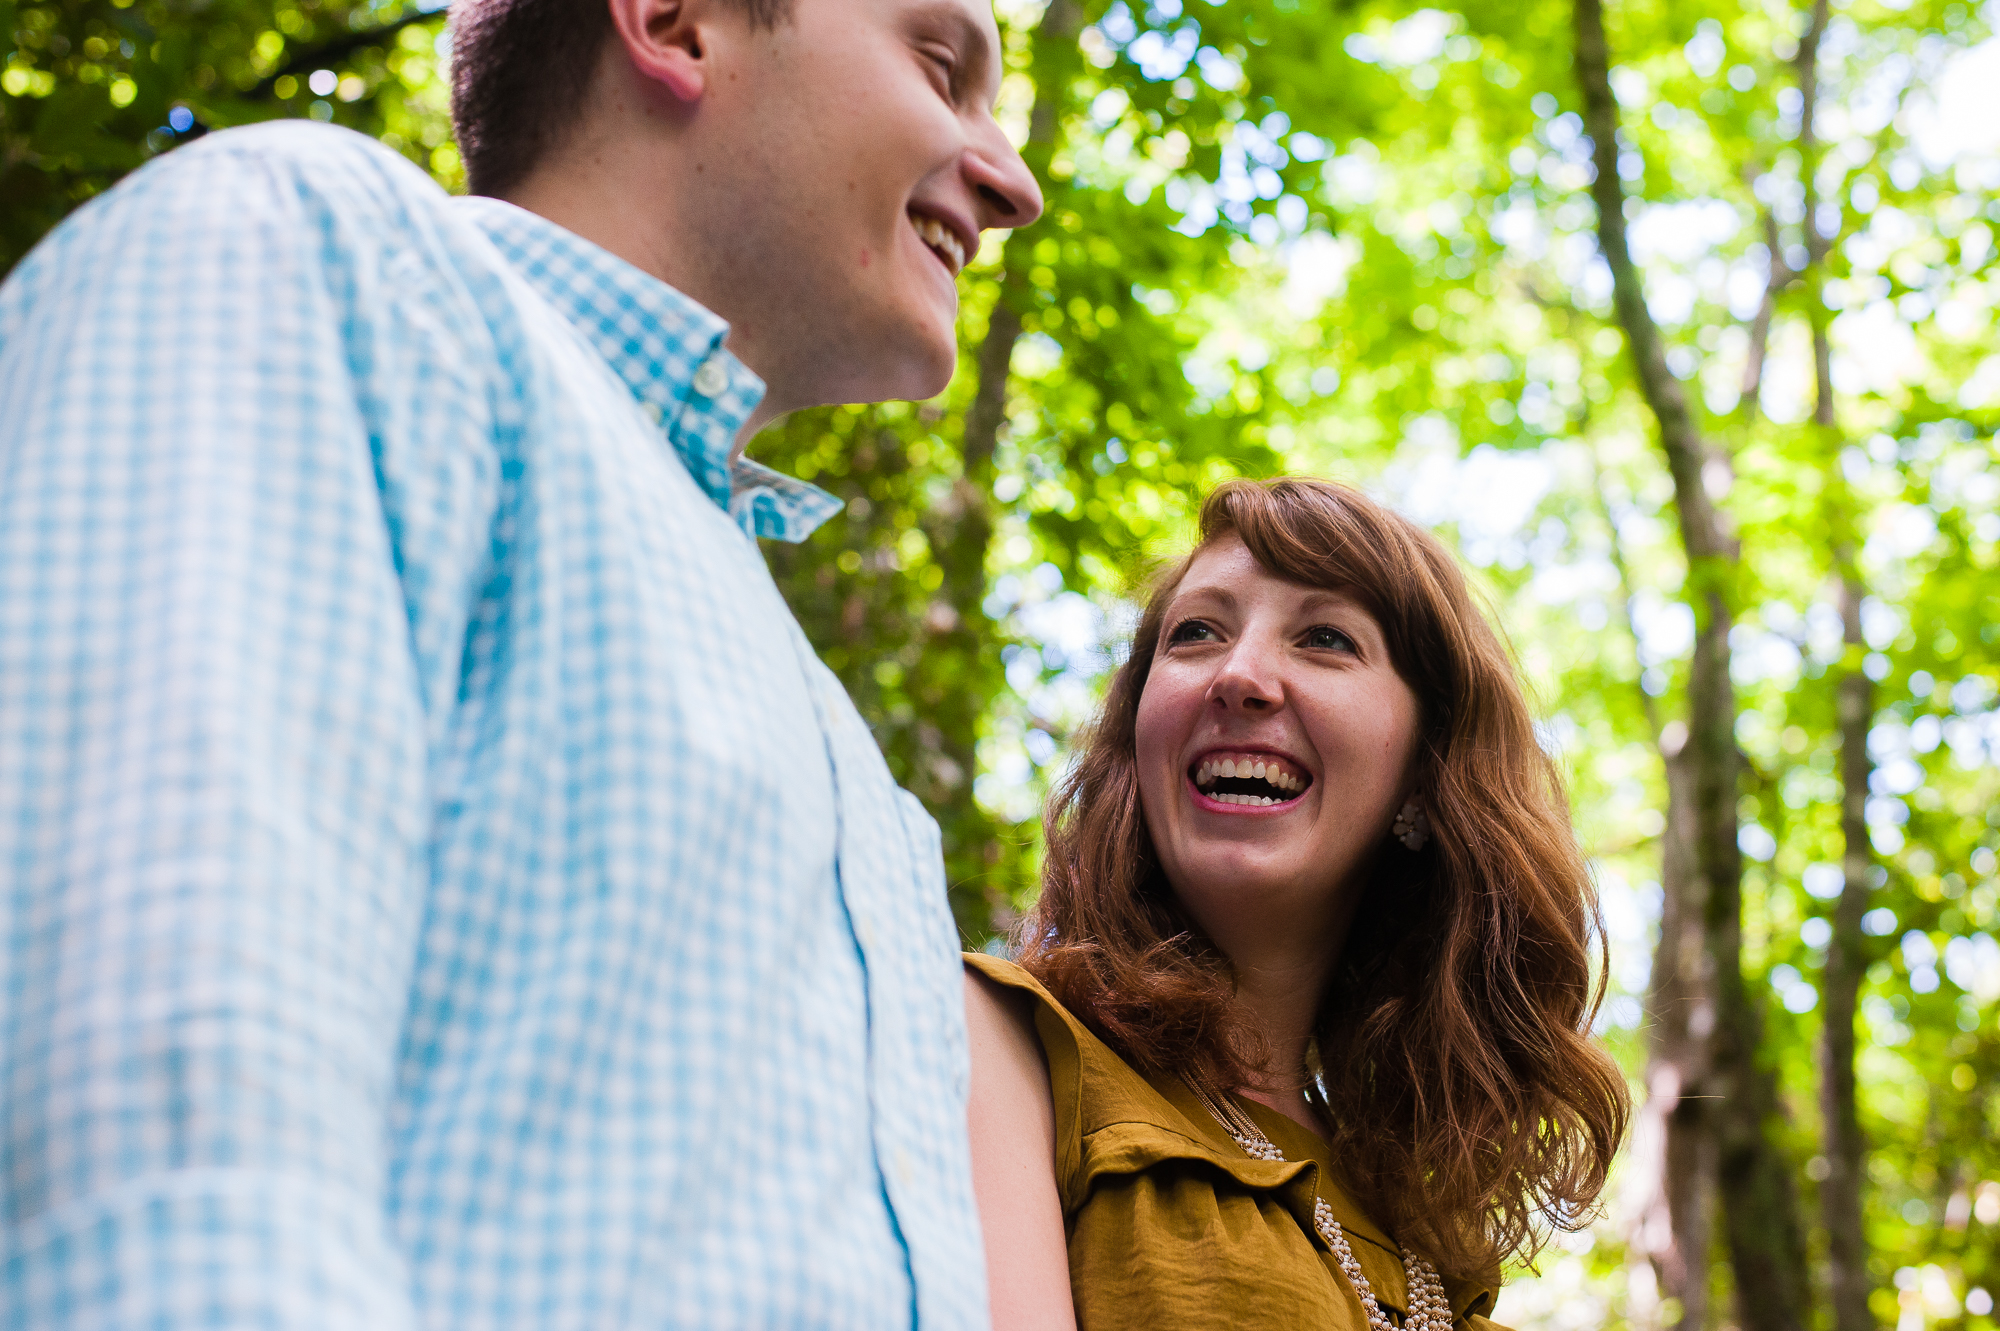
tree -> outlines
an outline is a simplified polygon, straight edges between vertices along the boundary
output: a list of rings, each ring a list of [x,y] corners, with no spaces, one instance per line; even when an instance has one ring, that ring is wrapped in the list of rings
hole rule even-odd
[[[1604,1036],[1647,1084],[1657,1151],[1628,1159],[1614,1214],[1502,1294],[1502,1322],[1706,1327],[1815,1305],[1844,1328],[1917,1316],[1978,1327],[2000,1265],[2000,361],[1991,342],[2000,294],[2000,146],[1924,110],[1977,60],[1987,21],[1960,0],[1846,0],[1811,11],[1773,0],[1653,0],[1596,11],[1609,31],[1583,86],[1576,0],[1460,4],[1006,0],[1004,119],[1046,186],[1046,217],[986,249],[962,278],[961,374],[937,401],[801,413],[757,439],[754,454],[836,491],[848,508],[803,546],[769,549],[780,586],[870,722],[895,771],[939,816],[966,941],[985,942],[1033,897],[1036,799],[1090,705],[1147,568],[1182,548],[1198,497],[1224,475],[1326,471],[1370,486],[1455,543],[1511,633],[1570,778],[1579,831],[1603,884],[1614,949]],[[456,186],[440,70],[450,48],[441,14],[305,0],[0,0],[0,262],[11,263],[68,209],[201,129],[309,113],[377,135]],[[1746,1090],[1712,1114],[1719,1079]]]
[[[1809,1297],[1803,1239],[1787,1164],[1769,1138],[1769,1122],[1777,1112],[1774,1080],[1761,1064],[1763,1017],[1744,981],[1741,952],[1741,865],[1738,841],[1736,712],[1730,672],[1729,633],[1734,620],[1730,579],[1740,551],[1713,499],[1714,476],[1730,464],[1699,435],[1679,381],[1673,376],[1626,239],[1625,197],[1619,174],[1617,111],[1609,79],[1610,58],[1599,0],[1577,0],[1577,67],[1595,168],[1593,185],[1602,250],[1612,272],[1618,320],[1629,341],[1642,394],[1658,425],[1660,442],[1674,485],[1676,512],[1688,562],[1697,636],[1689,679],[1687,732],[1694,890],[1701,900],[1715,1018],[1704,1085],[1715,1097],[1708,1110],[1717,1142],[1716,1164],[1739,1302],[1746,1323],[1759,1331],[1786,1331],[1805,1326]]]
[[[386,14],[365,4],[235,0],[192,6],[183,0],[5,0],[0,3],[0,29],[7,41],[0,90],[0,273],[11,267],[60,218],[151,157],[210,128],[301,114],[349,125],[384,140],[450,181],[458,175],[435,48],[445,15],[417,4]]]
[[[1866,1141],[1859,1123],[1855,1077],[1855,1018],[1867,954],[1861,924],[1868,909],[1874,863],[1865,815],[1873,766],[1866,747],[1874,718],[1874,687],[1864,668],[1866,640],[1860,614],[1865,591],[1860,570],[1853,499],[1844,486],[1832,485],[1828,497],[1844,651],[1835,707],[1840,749],[1842,877],[1823,974],[1825,1000],[1820,1042],[1820,1103],[1827,1176],[1820,1181],[1821,1222],[1827,1235],[1830,1301],[1834,1331],[1867,1331],[1877,1323],[1868,1306],[1871,1286],[1863,1210]],[[1818,177],[1823,164],[1817,129],[1820,51],[1830,14],[1828,0],[1816,0],[1794,61],[1801,95],[1799,140],[1805,216],[1815,220],[1805,231],[1806,270],[1797,275],[1804,284],[1814,368],[1814,421],[1819,455],[1831,464],[1838,458],[1837,412],[1824,269],[1831,244],[1819,225]]]

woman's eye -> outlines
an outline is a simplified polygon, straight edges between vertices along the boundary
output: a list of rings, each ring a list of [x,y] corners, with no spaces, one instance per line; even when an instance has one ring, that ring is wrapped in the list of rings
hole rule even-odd
[[[1195,642],[1211,640],[1215,634],[1213,628],[1200,620],[1189,619],[1175,626],[1169,636],[1169,643]]]
[[[1354,652],[1356,648],[1351,638],[1340,630],[1327,626],[1317,626],[1307,631],[1305,637],[1306,645],[1315,649]]]

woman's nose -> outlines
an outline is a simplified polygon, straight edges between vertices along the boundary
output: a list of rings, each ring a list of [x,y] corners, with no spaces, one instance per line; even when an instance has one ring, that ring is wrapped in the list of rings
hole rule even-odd
[[[1254,713],[1268,711],[1280,705],[1283,699],[1283,690],[1273,654],[1259,645],[1245,639],[1226,657],[1211,684],[1209,696],[1212,703],[1226,710]]]

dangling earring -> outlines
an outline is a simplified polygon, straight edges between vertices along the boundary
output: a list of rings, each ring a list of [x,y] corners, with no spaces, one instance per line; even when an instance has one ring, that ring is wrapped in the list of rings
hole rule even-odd
[[[1405,803],[1397,814],[1392,826],[1392,834],[1404,847],[1413,852],[1421,850],[1427,843],[1430,837],[1430,826],[1425,811],[1412,799]]]

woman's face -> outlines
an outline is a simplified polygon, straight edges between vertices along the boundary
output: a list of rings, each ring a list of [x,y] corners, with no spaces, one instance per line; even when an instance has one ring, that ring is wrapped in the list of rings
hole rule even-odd
[[[1136,752],[1142,803],[1161,868],[1184,906],[1222,950],[1237,958],[1289,939],[1312,949],[1343,928],[1352,908],[1340,889],[1383,843],[1406,793],[1419,718],[1418,701],[1390,662],[1382,631],[1371,615],[1347,594],[1286,582],[1263,570],[1239,539],[1230,535],[1198,554],[1173,595],[1136,715]]]

